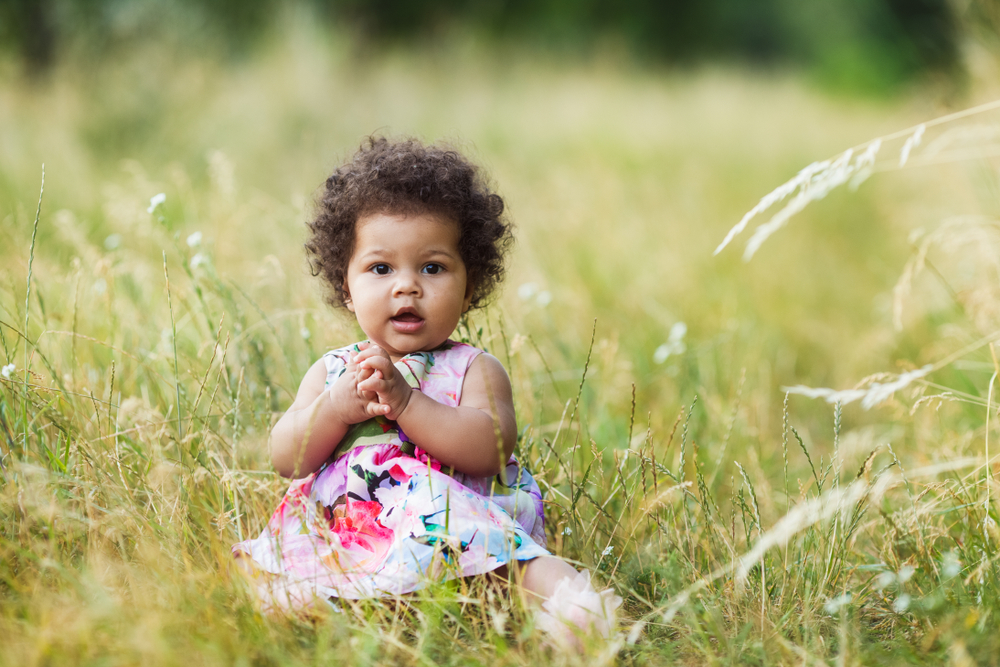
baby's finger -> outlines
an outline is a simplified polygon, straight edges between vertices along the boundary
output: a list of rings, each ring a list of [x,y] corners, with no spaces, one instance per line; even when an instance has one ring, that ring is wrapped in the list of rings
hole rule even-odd
[[[393,373],[393,364],[389,358],[380,356],[374,356],[363,359],[359,363],[359,368],[366,370],[377,370],[381,372],[384,377],[390,377]]]
[[[358,389],[362,391],[376,393],[383,393],[388,390],[388,384],[381,376],[381,374],[375,374],[370,378],[361,383],[358,383]]]
[[[356,357],[359,363],[366,359],[378,357],[389,359],[389,354],[384,349],[377,345],[372,344],[357,354]]]
[[[376,371],[375,373],[369,371],[365,380],[362,380],[357,383],[357,391],[358,395],[367,400],[373,400],[375,397],[375,391],[369,387],[366,383],[372,380],[377,380],[381,379],[380,373]]]
[[[379,416],[387,414],[390,410],[390,405],[379,403],[376,401],[371,401],[366,406],[366,412],[372,416]]]

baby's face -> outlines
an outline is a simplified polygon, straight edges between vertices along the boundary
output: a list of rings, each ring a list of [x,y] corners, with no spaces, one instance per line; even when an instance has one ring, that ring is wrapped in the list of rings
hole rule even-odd
[[[468,282],[465,266],[458,249],[460,234],[458,224],[448,219],[429,214],[412,215],[374,214],[358,220],[355,232],[355,249],[348,266],[346,283],[347,307],[356,317],[367,338],[387,351],[394,361],[409,353],[434,349],[444,342],[455,329],[461,316],[470,306],[473,288]]]

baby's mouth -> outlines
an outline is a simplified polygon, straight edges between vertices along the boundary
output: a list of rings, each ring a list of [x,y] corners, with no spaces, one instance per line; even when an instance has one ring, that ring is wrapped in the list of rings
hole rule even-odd
[[[396,330],[405,333],[413,333],[420,329],[423,325],[424,319],[415,312],[410,309],[404,309],[391,318],[391,322]]]

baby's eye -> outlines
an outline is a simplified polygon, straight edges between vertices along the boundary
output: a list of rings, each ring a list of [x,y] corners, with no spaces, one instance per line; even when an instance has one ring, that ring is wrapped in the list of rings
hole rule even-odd
[[[439,273],[445,269],[439,264],[432,263],[424,266],[423,272],[427,274],[434,275]]]
[[[378,275],[388,275],[391,269],[388,265],[383,263],[380,263],[373,266],[370,270]]]

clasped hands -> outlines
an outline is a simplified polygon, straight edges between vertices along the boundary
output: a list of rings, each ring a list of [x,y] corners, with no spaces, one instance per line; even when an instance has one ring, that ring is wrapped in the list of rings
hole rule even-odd
[[[376,416],[383,416],[390,420],[396,421],[406,408],[412,395],[412,390],[385,350],[373,343],[361,343],[361,351],[349,358],[345,371],[329,389],[330,399],[340,408],[346,424],[357,423]]]

